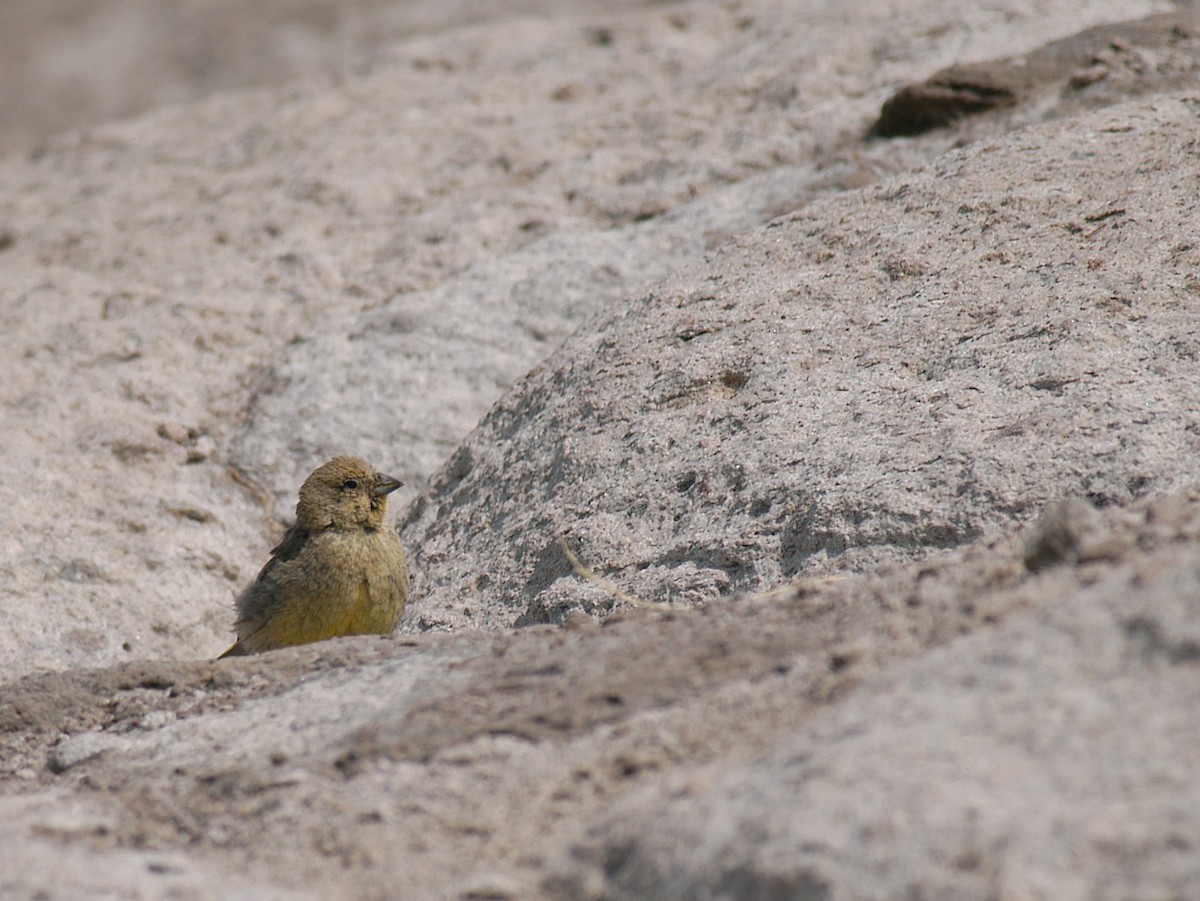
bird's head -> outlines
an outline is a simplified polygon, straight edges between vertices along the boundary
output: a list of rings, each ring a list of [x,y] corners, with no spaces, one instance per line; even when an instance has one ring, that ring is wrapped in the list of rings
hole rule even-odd
[[[296,511],[298,525],[306,530],[315,531],[327,528],[379,528],[385,521],[388,495],[402,485],[398,480],[378,472],[364,460],[354,457],[340,456],[332,459],[315,470],[301,486]]]

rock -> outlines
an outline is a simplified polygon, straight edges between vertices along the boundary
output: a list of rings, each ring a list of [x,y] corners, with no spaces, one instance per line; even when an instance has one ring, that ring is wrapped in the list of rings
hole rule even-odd
[[[1189,89],[1200,44],[1200,23],[1191,9],[1134,20],[1102,24],[1047,44],[1012,59],[994,59],[951,66],[918,83],[903,86],[884,103],[870,133],[880,137],[911,136],[948,125],[968,116],[994,113],[993,118],[1029,122],[1057,118],[1110,103],[1116,98]]]
[[[857,899],[904,896],[918,887],[924,898],[1067,898],[1190,897],[1200,891],[1200,869],[1193,837],[1200,832],[1200,789],[1187,762],[1200,737],[1192,712],[1200,702],[1200,685],[1194,677],[1200,653],[1200,558],[1194,551],[1154,581],[1133,580],[1128,570],[999,627],[961,640],[873,680],[855,698],[783,737],[773,751],[754,763],[722,772],[699,791],[681,787],[682,776],[626,799],[588,832],[553,885],[557,897],[696,899],[777,897]]]
[[[0,896],[550,898],[572,896],[1052,897],[1195,896],[1195,710],[1198,350],[1195,41],[1184,13],[1167,29],[1155,1],[940,3],[652,2],[347,3],[170,4],[104,0],[83,18],[19,0],[0,13],[13,99],[80,126],[0,162],[0,405],[0,576],[6,627],[0,638]],[[412,613],[395,636],[343,639],[237,660],[212,661],[229,644],[233,599],[287,524],[299,478],[332,453],[365,454],[408,482],[395,507],[416,565]],[[899,141],[865,136],[886,96],[943,70],[1019,77],[1014,103]],[[137,119],[89,126],[114,109],[145,109],[149,90],[173,100]],[[203,7],[204,29],[189,66],[171,70]],[[50,102],[65,76],[80,107]]]
[[[1200,390],[1195,361],[1197,330],[1188,267],[1196,248],[1177,239],[1189,226],[1191,195],[1177,175],[1200,131],[1190,100],[1179,98],[1109,110],[1063,128],[1035,129],[947,156],[930,168],[855,194],[812,204],[740,239],[618,309],[594,317],[493,409],[435,479],[404,525],[429,592],[410,608],[423,626],[556,621],[573,605],[595,610],[597,599],[571,601],[563,586],[579,583],[554,541],[564,532],[584,562],[634,596],[700,601],[730,590],[761,591],[793,578],[872,567],[962,545],[1026,519],[1065,492],[1108,507],[1193,484]],[[474,600],[482,559],[496,608]],[[1121,197],[1091,197],[1092,185],[1120,182]]]

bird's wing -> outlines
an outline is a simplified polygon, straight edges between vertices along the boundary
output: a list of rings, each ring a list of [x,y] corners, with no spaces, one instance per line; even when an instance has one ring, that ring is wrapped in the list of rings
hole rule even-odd
[[[272,549],[270,558],[258,575],[256,581],[263,581],[274,567],[295,558],[300,554],[313,533],[301,528],[297,525],[293,525],[284,535],[277,546]]]
[[[245,641],[254,632],[243,632],[246,627],[262,628],[264,623],[260,621],[265,613],[271,609],[277,590],[276,585],[287,569],[286,564],[300,555],[313,534],[295,525],[285,533],[278,545],[272,550],[272,555],[253,581],[244,589],[238,599],[238,615],[236,624],[241,642]]]

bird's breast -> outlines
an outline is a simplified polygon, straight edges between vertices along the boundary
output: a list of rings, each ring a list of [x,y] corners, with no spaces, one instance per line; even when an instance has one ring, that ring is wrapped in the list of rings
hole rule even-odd
[[[302,610],[297,611],[300,630],[308,641],[345,635],[391,632],[400,618],[407,595],[409,578],[403,547],[394,532],[389,536],[384,530],[327,531],[314,538],[308,558],[295,574],[303,583],[300,592],[306,599]]]

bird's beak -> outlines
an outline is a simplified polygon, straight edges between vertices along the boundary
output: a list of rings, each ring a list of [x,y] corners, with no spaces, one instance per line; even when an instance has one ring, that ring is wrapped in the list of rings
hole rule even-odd
[[[385,475],[380,474],[377,478],[373,490],[373,494],[377,497],[382,497],[387,495],[401,487],[403,483],[395,478]]]

